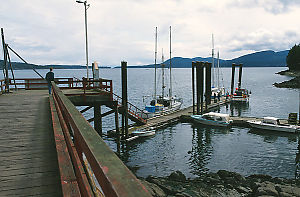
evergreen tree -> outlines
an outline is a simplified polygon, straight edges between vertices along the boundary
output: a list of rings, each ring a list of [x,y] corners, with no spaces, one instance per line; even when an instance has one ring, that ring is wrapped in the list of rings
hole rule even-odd
[[[296,45],[296,43],[290,50],[287,56],[286,61],[287,65],[290,71],[291,70],[295,70],[300,71],[300,44]]]

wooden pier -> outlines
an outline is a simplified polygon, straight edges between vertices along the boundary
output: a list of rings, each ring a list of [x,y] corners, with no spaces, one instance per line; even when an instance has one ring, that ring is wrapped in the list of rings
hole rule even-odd
[[[35,195],[46,196],[61,196],[62,194],[55,145],[52,128],[52,124],[50,116],[49,100],[47,91],[43,90],[29,91],[21,90],[14,93],[0,95],[0,117],[1,121],[0,126],[1,133],[0,134],[1,146],[0,159],[1,157],[0,167],[1,171],[0,178],[0,196],[31,196]]]
[[[20,82],[11,83],[9,86],[23,86],[15,91],[6,89],[8,86],[3,86],[1,81],[0,107],[1,111],[0,116],[1,120],[0,125],[1,130],[0,135],[1,144],[0,149],[1,170],[0,179],[0,196],[105,196],[110,197],[125,196],[151,196],[149,192],[106,144],[95,130],[75,107],[71,100],[83,104],[100,102],[118,104],[113,99],[113,95],[106,89],[112,87],[111,83],[107,85],[108,80],[100,80],[101,85],[96,90],[91,92],[92,85],[85,86],[83,80],[80,87],[75,85],[71,79],[65,79],[52,84],[53,94],[49,95],[48,90],[44,89],[46,82],[42,80],[24,79],[19,79]],[[68,92],[70,99],[57,85],[62,85],[61,89],[77,89]],[[95,182],[99,183],[98,187]]]
[[[182,120],[185,116],[189,116],[193,114],[193,106],[192,106],[177,110],[167,114],[162,114],[161,116],[157,116],[149,119],[147,119],[147,123],[143,125],[133,125],[133,126],[129,128],[129,134],[138,129],[143,130],[150,130],[163,128],[170,125],[178,122]],[[226,100],[226,98],[221,96],[220,101],[214,102],[208,105],[206,109],[204,109],[204,113],[229,103],[229,100]],[[108,135],[115,134],[115,130],[108,131]]]

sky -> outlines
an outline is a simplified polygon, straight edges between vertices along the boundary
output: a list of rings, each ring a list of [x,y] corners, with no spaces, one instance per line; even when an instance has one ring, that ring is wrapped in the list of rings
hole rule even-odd
[[[219,51],[221,59],[231,59],[246,54],[264,50],[272,50],[277,51],[286,50],[299,43],[300,37],[300,0],[295,0],[88,0],[89,7],[87,11],[88,25],[88,39],[89,63],[97,61],[99,65],[104,66],[120,65],[120,61],[127,61],[129,65],[142,65],[154,63],[155,39],[155,27],[158,27],[158,61],[160,63],[163,49],[165,58],[169,59],[169,27],[172,26],[172,57],[210,57],[212,52],[212,33],[214,37],[215,52]],[[0,11],[0,25],[4,30],[6,43],[23,57],[27,62],[39,65],[54,64],[85,65],[86,61],[85,52],[85,38],[84,5],[78,3],[74,0],[0,0],[1,4]],[[15,56],[11,55],[13,61],[19,61]],[[3,52],[1,48],[1,59],[3,59]]]

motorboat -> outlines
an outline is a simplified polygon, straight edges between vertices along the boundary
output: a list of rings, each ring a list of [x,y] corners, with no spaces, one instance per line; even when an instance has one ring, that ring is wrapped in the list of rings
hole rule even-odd
[[[144,137],[152,136],[155,135],[155,130],[136,130],[131,133],[135,136]]]
[[[236,90],[232,96],[231,94],[231,101],[234,102],[249,102],[249,98],[251,93],[246,89],[238,88],[236,88]]]
[[[267,130],[284,132],[295,133],[300,131],[300,126],[293,125],[289,124],[282,124],[278,118],[272,117],[264,117],[262,121],[253,120],[249,121],[247,121],[250,125],[251,127],[261,129]]]
[[[200,115],[191,115],[191,118],[197,123],[208,125],[216,126],[227,127],[231,126],[232,122],[232,120],[230,120],[230,118],[229,114],[226,114],[211,112]]]

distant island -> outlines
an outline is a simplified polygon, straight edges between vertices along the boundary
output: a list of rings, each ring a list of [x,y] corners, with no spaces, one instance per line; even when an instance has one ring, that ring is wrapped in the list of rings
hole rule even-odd
[[[266,51],[262,51],[241,56],[242,57],[235,58],[231,60],[224,60],[220,59],[220,63],[221,67],[230,67],[234,63],[238,64],[242,62],[244,67],[286,67],[286,58],[288,54],[289,50],[286,50],[277,52],[270,50]],[[48,69],[52,67],[55,69],[85,69],[87,66],[77,65],[44,65],[26,64],[18,62],[12,62],[13,68],[17,70],[24,69]],[[199,57],[192,58],[174,57],[172,60],[172,68],[191,68],[192,62],[195,61],[204,61],[211,62],[213,58],[209,57],[205,58]],[[150,65],[128,66],[128,68],[154,68],[154,64],[148,64]],[[119,66],[102,66],[99,68],[119,68]],[[167,68],[168,67],[170,60],[167,60],[164,62]],[[0,60],[0,68],[3,69],[3,60]]]

